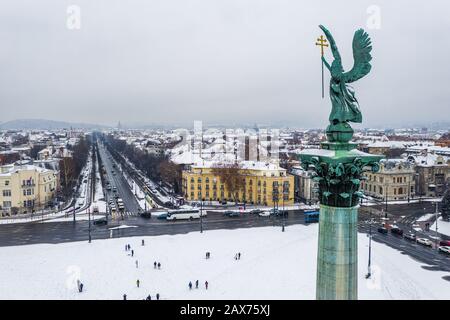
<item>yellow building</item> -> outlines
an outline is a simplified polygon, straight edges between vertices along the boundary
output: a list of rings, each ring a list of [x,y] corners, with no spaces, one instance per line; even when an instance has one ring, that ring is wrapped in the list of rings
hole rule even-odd
[[[21,213],[39,209],[45,207],[55,198],[57,189],[59,184],[59,177],[58,172],[33,165],[14,165],[0,166],[0,212],[3,214],[9,214],[15,211]]]
[[[236,171],[238,179],[242,179],[242,183],[236,184],[230,184],[226,182],[224,176],[220,174],[220,170],[227,170],[210,163],[205,165],[195,165],[182,172],[182,191],[187,201],[227,201],[232,202],[237,201],[243,203],[272,206],[276,203],[280,207],[283,205],[292,205],[294,202],[294,177],[287,174],[287,171],[277,165],[269,163],[249,161],[241,161]],[[231,185],[235,190],[229,190]]]

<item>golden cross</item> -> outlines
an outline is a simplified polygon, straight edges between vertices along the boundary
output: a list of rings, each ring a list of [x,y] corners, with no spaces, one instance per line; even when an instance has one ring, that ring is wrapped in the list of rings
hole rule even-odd
[[[316,45],[321,47],[321,54],[323,57],[324,53],[324,47],[328,47],[329,45],[325,43],[327,43],[327,39],[324,38],[322,34],[317,40],[318,42],[315,43]]]

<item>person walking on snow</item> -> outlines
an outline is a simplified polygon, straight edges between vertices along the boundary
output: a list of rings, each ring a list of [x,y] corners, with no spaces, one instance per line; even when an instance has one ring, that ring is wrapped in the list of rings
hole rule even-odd
[[[135,261],[136,268],[138,268],[138,260]]]
[[[131,255],[133,258],[134,254],[134,250],[131,250]]]
[[[190,291],[192,288],[192,282],[189,282],[189,286],[188,284]]]
[[[136,282],[137,287],[139,288],[140,284],[139,278]]]
[[[159,261],[157,265],[158,267],[159,270],[161,266],[160,262]]]
[[[127,300],[127,295],[125,293],[123,296],[123,300]]]
[[[199,281],[200,280],[196,280],[196,289],[198,289]]]
[[[144,239],[142,239],[142,246],[144,246]]]
[[[154,268],[155,270],[157,266],[157,262],[155,260],[154,264]]]
[[[207,291],[208,288],[208,281],[205,281],[205,287]]]
[[[156,295],[156,298],[158,301],[160,296],[158,292]]]
[[[77,283],[77,287],[79,292],[81,292],[80,289],[81,282],[78,278]]]
[[[241,254],[239,251],[238,256],[238,260],[240,260]]]

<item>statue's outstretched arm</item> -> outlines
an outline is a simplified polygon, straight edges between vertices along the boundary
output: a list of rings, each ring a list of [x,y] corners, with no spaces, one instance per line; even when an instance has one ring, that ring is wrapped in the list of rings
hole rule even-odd
[[[331,67],[327,61],[326,60],[324,56],[322,56],[322,60],[324,64],[331,73]]]
[[[319,25],[320,29],[324,32],[329,42],[330,46],[334,59],[341,61],[341,57],[338,49],[334,39],[330,32],[322,25]]]

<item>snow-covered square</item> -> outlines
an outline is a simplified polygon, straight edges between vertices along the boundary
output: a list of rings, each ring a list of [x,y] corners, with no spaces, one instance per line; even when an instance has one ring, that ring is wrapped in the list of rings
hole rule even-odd
[[[186,234],[149,237],[134,237],[99,240],[58,244],[41,244],[0,248],[1,285],[0,299],[122,299],[125,293],[128,299],[144,299],[150,294],[153,300],[157,292],[162,299],[315,299],[316,260],[318,224],[306,226],[302,225],[288,226],[285,233],[278,227],[266,227],[246,229],[206,231],[202,233],[196,232]],[[427,270],[418,262],[396,250],[375,242],[372,247],[373,278],[366,280],[368,250],[366,234],[359,234],[359,262],[358,277],[359,299],[450,299],[450,282],[444,279],[449,273]],[[79,293],[76,286],[78,278],[84,285],[83,293]],[[126,244],[130,244],[134,254],[125,250]],[[154,268],[154,262],[161,262],[161,269]],[[241,252],[241,260],[235,260],[235,254]],[[204,254],[211,251],[211,259],[206,259]],[[187,285],[191,281],[194,285],[191,291]],[[199,288],[195,289],[195,280],[199,280]],[[208,290],[204,289],[206,280],[209,284]],[[140,286],[135,285],[139,278]]]

